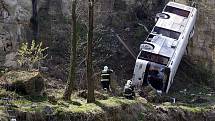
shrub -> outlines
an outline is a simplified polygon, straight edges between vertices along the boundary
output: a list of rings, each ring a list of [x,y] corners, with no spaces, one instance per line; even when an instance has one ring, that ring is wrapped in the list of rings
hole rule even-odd
[[[22,43],[22,44],[18,51],[18,62],[20,66],[26,68],[24,69],[32,70],[34,66],[38,65],[37,66],[38,68],[40,61],[46,58],[47,56],[48,55],[44,55],[43,52],[48,49],[48,47],[42,48],[42,42],[41,42],[38,44],[36,44],[34,40],[33,40],[30,46],[29,47],[29,43]]]

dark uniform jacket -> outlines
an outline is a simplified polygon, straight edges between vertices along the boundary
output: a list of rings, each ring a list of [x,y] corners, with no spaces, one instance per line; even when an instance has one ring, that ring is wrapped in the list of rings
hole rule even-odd
[[[110,81],[110,74],[114,71],[109,69],[106,71],[107,70],[102,70],[101,78],[101,82],[104,81]]]

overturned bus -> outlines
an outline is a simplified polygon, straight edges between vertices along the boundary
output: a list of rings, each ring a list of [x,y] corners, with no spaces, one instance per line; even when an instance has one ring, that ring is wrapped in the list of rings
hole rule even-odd
[[[173,2],[169,2],[165,7],[162,12],[156,15],[156,23],[151,32],[146,39],[140,46],[140,52],[137,57],[133,75],[132,80],[132,85],[135,85],[135,87],[140,87],[150,85],[158,91],[168,93],[170,87],[173,82],[174,77],[183,55],[185,53],[186,49],[189,39],[193,36],[194,32],[194,25],[196,21],[197,12],[196,8],[177,3]]]

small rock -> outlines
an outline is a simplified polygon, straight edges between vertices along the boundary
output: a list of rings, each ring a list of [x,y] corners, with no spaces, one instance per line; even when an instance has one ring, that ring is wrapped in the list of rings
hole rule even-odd
[[[191,96],[195,96],[195,94],[191,94]]]
[[[12,118],[11,121],[18,121],[14,118]]]
[[[215,95],[215,92],[210,92],[210,94]]]
[[[16,60],[15,61],[17,54],[16,52],[12,52],[12,53],[7,54],[5,58],[5,61],[4,66],[10,68],[17,68],[18,66],[18,64]]]
[[[198,96],[199,97],[196,97],[192,100],[190,101],[193,103],[204,103],[208,102],[208,100],[202,97]]]
[[[97,91],[95,91],[95,98],[102,100],[106,100],[108,97],[108,95],[103,93],[101,93]],[[78,92],[78,96],[86,99],[87,97],[87,91],[86,90],[82,90]]]
[[[130,30],[130,28],[128,27],[124,29],[126,30],[125,31],[129,32]]]
[[[141,97],[137,97],[137,100],[143,103],[147,103],[148,102],[145,98]]]
[[[37,106],[37,104],[33,103],[31,106],[31,108],[36,108]]]
[[[169,102],[164,102],[163,104],[164,106],[168,106],[172,104]]]
[[[46,72],[50,69],[47,67],[41,67],[38,69],[42,72]]]
[[[208,96],[212,96],[212,94],[205,94]]]
[[[48,99],[50,102],[57,103],[57,101],[55,97],[56,96],[50,95],[52,96],[48,96]]]
[[[55,111],[51,108],[53,107],[47,106],[45,106],[43,110],[43,113],[47,115],[52,115],[54,112]]]
[[[160,107],[160,106],[155,109],[164,113],[168,113],[168,109],[167,109],[163,107]]]

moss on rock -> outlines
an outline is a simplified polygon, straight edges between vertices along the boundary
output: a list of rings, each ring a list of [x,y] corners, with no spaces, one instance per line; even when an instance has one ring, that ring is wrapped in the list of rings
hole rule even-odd
[[[44,81],[42,77],[39,72],[35,71],[31,72],[23,71],[11,71],[9,72],[4,74],[1,80],[0,81],[1,81],[4,88],[11,91],[15,91],[22,94],[25,94],[33,96],[39,96],[43,93],[45,85]]]

